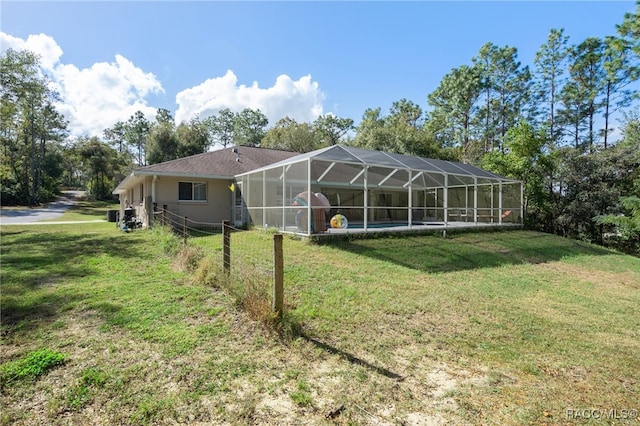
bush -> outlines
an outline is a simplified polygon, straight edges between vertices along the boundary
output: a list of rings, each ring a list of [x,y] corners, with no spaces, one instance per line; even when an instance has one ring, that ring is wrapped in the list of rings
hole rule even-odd
[[[155,238],[158,243],[162,248],[165,254],[172,256],[177,255],[181,249],[183,243],[183,239],[179,237],[171,231],[171,228],[167,226],[154,226],[152,229]]]
[[[188,245],[189,244],[183,244],[179,250],[176,256],[174,264],[179,271],[187,272],[192,273],[196,271],[203,256],[202,250],[200,248]]]
[[[211,257],[203,257],[200,261],[193,274],[193,281],[199,284],[211,286],[218,288],[225,286],[226,278],[223,270],[219,262],[217,262]]]
[[[277,314],[271,310],[271,298],[268,290],[264,284],[265,280],[260,277],[261,274],[256,270],[245,271],[231,283],[232,288],[230,289],[235,298],[237,305],[249,314],[251,318],[267,325],[273,324],[277,319]]]

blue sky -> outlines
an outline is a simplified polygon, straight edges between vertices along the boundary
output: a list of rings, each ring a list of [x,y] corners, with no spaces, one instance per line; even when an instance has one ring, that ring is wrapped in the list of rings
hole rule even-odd
[[[221,108],[260,108],[272,123],[286,115],[301,121],[312,121],[320,113],[331,113],[359,121],[367,108],[381,107],[385,113],[394,101],[406,98],[428,110],[427,95],[437,87],[442,77],[453,68],[470,62],[484,43],[515,46],[522,64],[533,66],[533,58],[552,28],[564,28],[572,43],[579,43],[587,37],[613,35],[625,12],[636,11],[635,1],[542,1],[356,2],[161,2],[135,1],[95,2],[89,1],[45,2],[1,1],[1,47],[28,48],[42,55],[45,68],[63,97],[61,109],[70,120],[73,134],[101,135],[102,130],[142,109],[151,119],[156,108],[168,108],[179,121],[214,114]]]

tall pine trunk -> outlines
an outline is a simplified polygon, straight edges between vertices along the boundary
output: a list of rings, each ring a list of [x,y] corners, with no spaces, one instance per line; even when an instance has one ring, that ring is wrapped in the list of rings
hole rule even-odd
[[[609,122],[609,108],[610,104],[611,86],[611,81],[607,81],[606,91],[605,104],[605,112],[604,116],[605,120],[604,137],[604,149],[607,149],[608,144]]]

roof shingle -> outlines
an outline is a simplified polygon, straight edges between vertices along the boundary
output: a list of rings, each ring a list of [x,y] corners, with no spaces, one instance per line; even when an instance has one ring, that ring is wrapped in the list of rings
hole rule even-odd
[[[191,156],[143,167],[135,170],[133,174],[148,174],[197,175],[234,178],[232,177],[294,156],[299,153],[277,150],[242,146],[238,146]]]

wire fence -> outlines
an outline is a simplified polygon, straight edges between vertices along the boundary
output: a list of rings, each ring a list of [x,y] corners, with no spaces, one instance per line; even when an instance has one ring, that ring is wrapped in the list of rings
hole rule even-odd
[[[175,234],[180,235],[186,240],[190,237],[205,237],[215,235],[220,235],[222,232],[223,223],[210,223],[194,221],[185,216],[182,216],[163,208],[158,210],[154,211],[154,225],[161,224],[159,225],[170,227]]]
[[[154,211],[154,226],[160,225],[170,228],[174,234],[182,237],[184,243],[197,247],[216,264],[221,267],[234,291],[244,300],[255,299],[251,303],[256,303],[257,299],[267,299],[273,310],[280,314],[282,313],[283,262],[282,243],[282,235],[263,232],[249,231],[231,226],[228,222],[216,223],[207,223],[194,221],[164,209]]]

